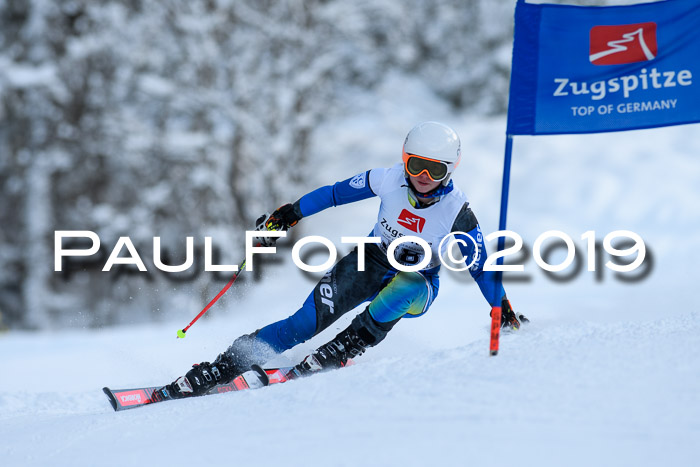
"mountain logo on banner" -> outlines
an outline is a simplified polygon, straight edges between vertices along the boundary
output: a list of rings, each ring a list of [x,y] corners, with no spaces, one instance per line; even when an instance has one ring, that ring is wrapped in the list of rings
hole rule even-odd
[[[589,58],[591,63],[595,65],[614,65],[632,63],[652,60],[657,56],[656,23],[651,22],[633,24],[609,26],[596,26],[590,29],[590,49]]]
[[[404,227],[414,232],[421,233],[425,224],[426,220],[420,216],[416,215],[405,209],[403,209],[399,216],[397,222]]]

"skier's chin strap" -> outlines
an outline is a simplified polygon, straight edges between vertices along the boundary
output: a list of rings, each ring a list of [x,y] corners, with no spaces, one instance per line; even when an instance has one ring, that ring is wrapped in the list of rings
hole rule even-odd
[[[406,177],[408,197],[410,203],[414,208],[419,209],[427,207],[432,205],[439,201],[441,198],[451,192],[454,188],[451,178],[447,184],[448,185],[441,185],[427,193],[418,193],[413,187],[408,177]]]

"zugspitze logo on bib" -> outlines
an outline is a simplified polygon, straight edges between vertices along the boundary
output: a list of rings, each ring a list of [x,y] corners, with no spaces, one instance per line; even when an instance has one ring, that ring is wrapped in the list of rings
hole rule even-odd
[[[652,60],[657,56],[656,23],[652,22],[612,26],[596,26],[590,29],[590,47],[589,58],[591,63],[595,65],[612,65],[632,63]]]
[[[425,224],[425,219],[421,217],[416,215],[405,209],[403,209],[399,216],[397,222],[404,227],[410,230],[418,233],[422,232],[423,228]]]

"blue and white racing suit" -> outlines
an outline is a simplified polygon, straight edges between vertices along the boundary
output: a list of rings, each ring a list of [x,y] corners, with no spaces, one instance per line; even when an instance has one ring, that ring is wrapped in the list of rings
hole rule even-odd
[[[340,260],[319,282],[298,311],[288,318],[271,324],[257,331],[254,335],[257,340],[279,353],[307,340],[324,330],[344,314],[365,302],[369,302],[368,311],[373,320],[390,326],[403,317],[418,317],[426,312],[438,294],[440,261],[439,251],[441,239],[453,232],[469,233],[470,238],[461,233],[454,236],[465,241],[459,246],[467,264],[473,263],[469,270],[487,301],[493,306],[501,303],[505,293],[501,285],[496,291],[495,273],[483,271],[486,256],[483,235],[465,194],[450,181],[438,202],[427,206],[416,205],[409,196],[403,165],[399,163],[393,167],[372,169],[340,182],[319,188],[303,196],[293,205],[297,213],[304,218],[331,207],[359,201],[376,196],[381,197],[381,204],[372,235],[381,239],[381,243],[365,245],[365,271],[358,271],[358,252],[357,248]],[[387,249],[393,240],[407,235],[420,237],[430,245],[432,254],[431,260],[424,269],[416,272],[402,272],[392,267],[387,258]],[[404,242],[395,250],[394,256],[399,263],[409,265],[419,264],[426,253],[421,246],[410,242]],[[448,247],[445,241],[442,253]]]

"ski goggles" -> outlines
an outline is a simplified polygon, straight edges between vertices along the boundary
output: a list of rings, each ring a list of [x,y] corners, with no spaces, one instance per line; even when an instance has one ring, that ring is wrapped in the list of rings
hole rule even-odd
[[[447,163],[440,161],[406,153],[404,152],[403,156],[406,172],[413,177],[417,177],[424,173],[426,173],[430,179],[437,182],[445,179],[450,171]]]

